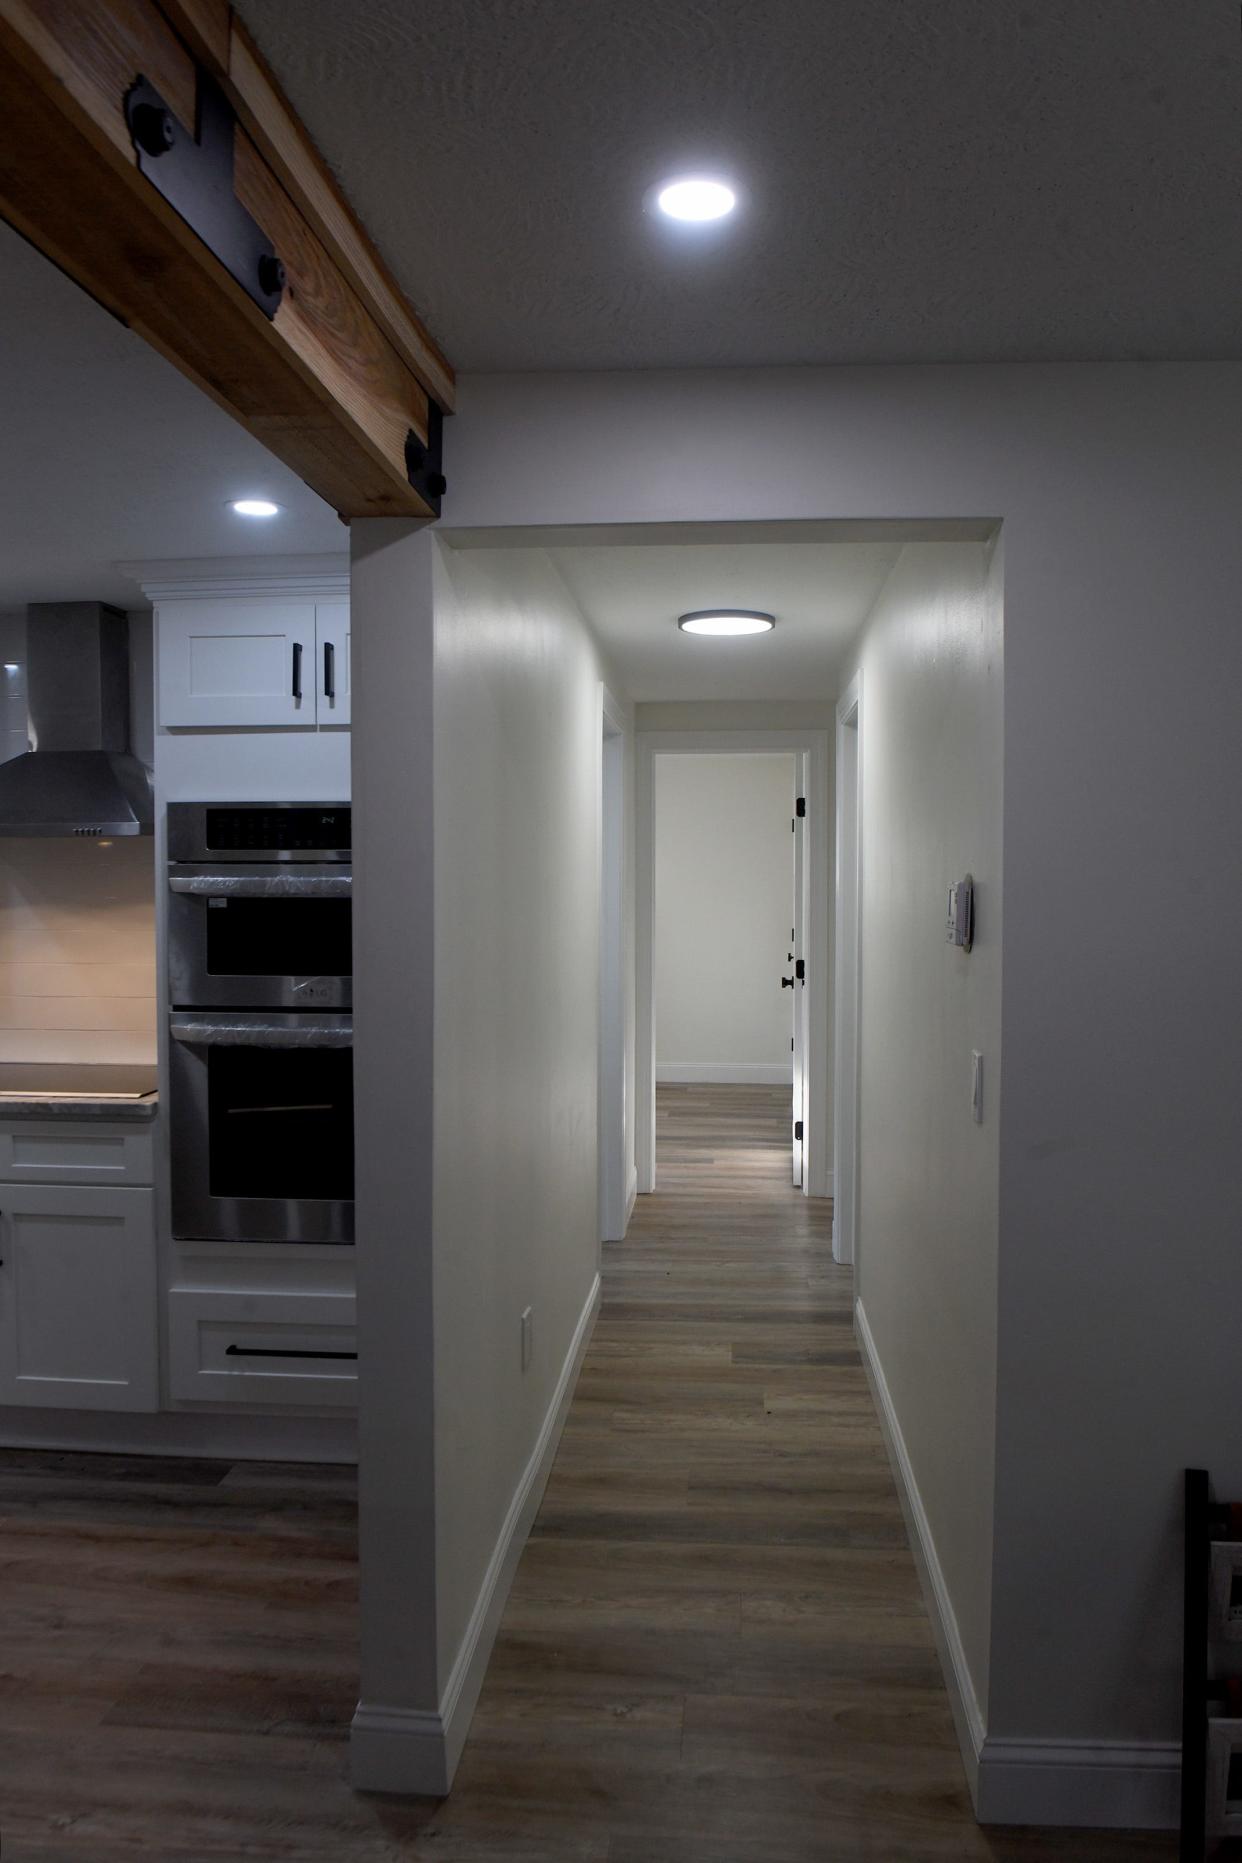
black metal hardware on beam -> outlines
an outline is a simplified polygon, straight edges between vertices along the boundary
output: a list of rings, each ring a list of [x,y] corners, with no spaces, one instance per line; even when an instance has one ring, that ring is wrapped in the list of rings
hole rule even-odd
[[[425,445],[410,428],[405,443],[405,464],[409,483],[439,517],[440,503],[448,485],[443,473],[443,411],[436,403],[428,401],[428,437]]]
[[[796,816],[799,818],[805,818],[806,814],[806,797],[798,797],[796,800]]]
[[[236,116],[221,87],[200,66],[196,70],[196,121],[193,135],[188,134],[154,86],[140,74],[125,95],[124,109],[141,171],[266,315],[274,318],[284,290],[285,270],[270,241],[238,199],[234,187],[234,139]]]
[[[806,976],[805,960],[800,958],[795,961],[795,978],[805,984]]]

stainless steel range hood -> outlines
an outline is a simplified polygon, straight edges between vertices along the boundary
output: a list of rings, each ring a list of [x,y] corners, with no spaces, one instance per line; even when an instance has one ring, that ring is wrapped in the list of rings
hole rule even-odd
[[[31,604],[27,611],[27,697],[31,750],[0,765],[0,836],[44,836],[117,837],[152,833],[154,815],[150,773],[129,748],[128,620],[124,613],[98,602]]]

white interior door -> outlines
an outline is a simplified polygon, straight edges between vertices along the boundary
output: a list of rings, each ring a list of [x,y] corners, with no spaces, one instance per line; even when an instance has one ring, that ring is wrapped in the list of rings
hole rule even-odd
[[[796,799],[793,820],[793,895],[790,963],[792,1036],[791,1174],[794,1187],[802,1188],[804,1183],[804,1140],[806,1113],[806,1066],[807,1044],[805,921],[806,831],[806,757],[801,752],[796,759]]]

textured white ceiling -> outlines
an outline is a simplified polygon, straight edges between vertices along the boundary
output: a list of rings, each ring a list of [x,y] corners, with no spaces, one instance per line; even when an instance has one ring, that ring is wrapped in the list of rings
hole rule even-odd
[[[459,367],[479,370],[873,361],[1213,357],[1242,355],[1242,240],[1239,229],[1242,61],[1235,0],[705,0],[240,0],[240,9],[417,307]],[[680,239],[642,212],[643,193],[668,172],[703,166],[729,170],[746,190],[745,211],[713,235]]]
[[[617,667],[629,696],[638,701],[832,699],[843,650],[863,623],[901,549],[899,542],[751,543],[732,526],[730,539],[716,543],[555,547],[548,554]],[[718,604],[774,613],[778,624],[769,634],[732,639],[689,636],[675,626],[678,614]]]
[[[0,225],[0,609],[39,600],[104,599],[128,605],[143,600],[136,584],[115,570],[117,560],[346,550],[349,535],[330,508],[219,408],[7,227]],[[247,495],[267,495],[285,507],[270,523],[246,522],[227,509],[229,499]]]

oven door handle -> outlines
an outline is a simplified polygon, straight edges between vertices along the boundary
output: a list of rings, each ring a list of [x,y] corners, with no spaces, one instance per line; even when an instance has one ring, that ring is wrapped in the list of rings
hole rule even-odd
[[[198,896],[255,898],[259,897],[296,898],[348,897],[352,894],[352,874],[298,875],[248,875],[197,873],[186,875],[175,873],[169,876],[169,888],[173,893]]]
[[[323,1023],[300,1018],[296,1026],[266,1023],[259,1018],[226,1022],[188,1017],[172,1017],[169,1026],[171,1038],[189,1046],[223,1046],[289,1050],[300,1049],[345,1049],[353,1046],[352,1022]]]

